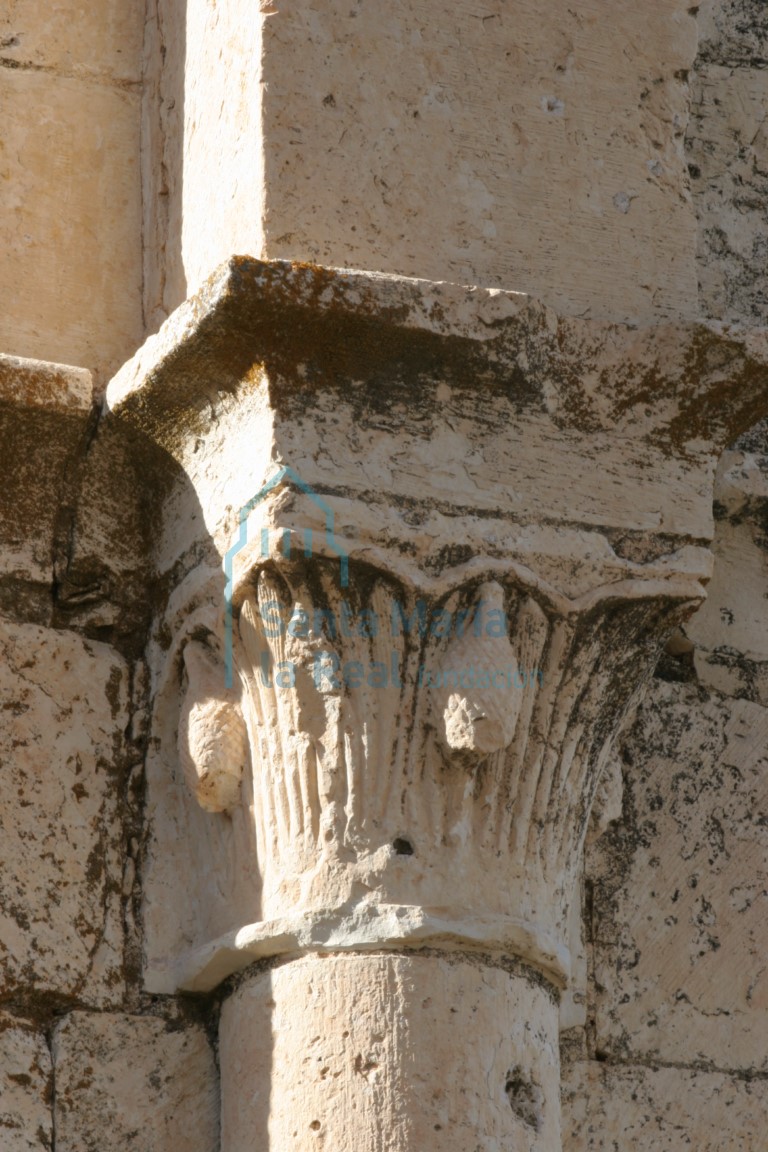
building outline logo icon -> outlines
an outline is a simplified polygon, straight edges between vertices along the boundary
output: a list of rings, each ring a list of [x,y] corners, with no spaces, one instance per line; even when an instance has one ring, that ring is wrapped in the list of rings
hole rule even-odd
[[[235,543],[229,548],[224,557],[225,587],[225,682],[228,689],[233,687],[233,625],[234,563],[235,558],[248,542],[248,518],[252,511],[277,487],[286,480],[312,499],[323,513],[325,520],[325,538],[330,548],[337,553],[340,563],[340,585],[345,589],[349,584],[349,555],[338,541],[335,534],[334,512],[327,502],[288,465],[284,465],[238,510],[238,534]],[[313,556],[312,529],[304,529],[304,556],[309,557]],[[269,557],[269,529],[263,527],[261,541],[261,556]],[[283,552],[289,557],[291,550],[291,532],[286,528],[283,532]]]

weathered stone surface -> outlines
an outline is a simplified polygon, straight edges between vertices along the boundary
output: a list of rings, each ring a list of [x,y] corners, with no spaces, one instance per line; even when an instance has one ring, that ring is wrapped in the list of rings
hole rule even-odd
[[[698,56],[705,61],[735,67],[749,67],[758,68],[768,64],[768,18],[764,4],[759,0],[703,0],[697,15],[700,39]]]
[[[673,1068],[620,1067],[603,1064],[578,1062],[563,1067],[563,1152],[688,1152],[762,1152],[768,1120],[768,1086],[765,1080],[746,1081],[724,1075]]]
[[[176,172],[176,190],[183,193],[181,232],[182,255],[188,295],[199,287],[217,266],[233,252],[263,254],[264,174],[264,137],[259,128],[265,79],[262,37],[265,5],[251,0],[231,0],[225,5],[194,0],[186,5],[186,60],[185,64],[183,181]],[[166,26],[175,5],[165,2]],[[312,158],[306,153],[303,161],[311,166]],[[229,61],[225,70],[219,66],[222,59]],[[217,175],[212,179],[212,164]]]
[[[220,1027],[223,1152],[250,1152],[259,1149],[397,1152],[497,1152],[500,1148],[524,1152],[559,1152],[559,1059],[557,1041],[557,1010],[551,992],[528,978],[455,956],[316,956],[292,962],[249,979],[224,1005]]]
[[[44,1036],[32,1027],[11,1016],[0,1014],[0,1146],[4,1152],[39,1152],[53,1149],[52,1112],[53,1080],[50,1052]]]
[[[699,681],[727,695],[745,698],[764,705],[768,704],[768,612],[765,607],[768,590],[768,533],[768,456],[742,451],[730,451],[723,454],[715,484],[715,535],[713,546],[715,561],[706,601],[686,626],[686,634],[695,646],[693,660]]]
[[[576,905],[567,916],[591,799],[613,733],[663,634],[696,601],[708,573],[713,463],[729,432],[766,411],[765,335],[680,325],[646,331],[645,322],[706,314],[725,321],[766,318],[765,9],[753,0],[690,1],[587,0],[583,3],[312,0],[11,1],[0,21],[0,97],[12,96],[0,168],[8,209],[0,292],[11,349],[91,364],[98,382],[139,342],[143,314],[151,328],[234,250],[430,276],[417,283],[233,261],[112,391],[118,400],[100,428],[85,420],[83,380],[60,372],[62,409],[53,414],[29,373],[3,430],[4,512],[0,536],[0,608],[100,636],[132,659],[142,650],[148,616],[159,608],[149,654],[156,716],[147,778],[146,955],[171,973],[167,987],[208,987],[260,954],[313,952],[253,978],[225,1009],[222,1050],[230,1073],[225,1152],[294,1147],[451,1149],[556,1147],[554,1006],[536,981],[478,965],[488,948],[521,954],[562,980],[573,952],[577,976],[560,1021],[580,1032],[588,972],[597,969],[598,1005],[584,1032],[600,1057],[687,1061],[741,1069],[744,1081],[590,1067],[583,1076],[597,1102],[572,1131],[589,1143],[637,1146],[755,1147],[766,1142],[747,1076],[764,1065],[764,757],[768,659],[760,546],[763,491],[718,499],[718,565],[687,673],[748,701],[729,705],[690,688],[660,687],[626,747],[639,769],[627,788],[625,829],[611,828],[585,892],[597,957],[583,952]],[[119,851],[127,670],[107,649],[10,627],[0,679],[10,756],[0,772],[0,993],[39,1013],[69,997],[111,1008],[122,993],[119,880],[126,928],[137,905],[138,820],[124,876]],[[67,1150],[215,1148],[211,1062],[202,1033],[140,1018],[76,1015],[59,1028],[58,1145]],[[401,693],[354,681],[381,651],[364,636],[264,636],[263,609],[339,608],[332,547],[299,556],[307,534],[327,534],[329,516],[353,552],[348,575],[355,610],[396,598],[478,614],[481,596],[510,615],[504,637],[413,636],[398,649],[411,681]],[[25,1119],[48,1076],[40,1039],[14,1023],[11,1084],[2,1101]],[[476,684],[419,684],[417,668],[524,669],[540,662],[545,682],[509,699]],[[225,558],[241,526],[253,535],[229,576],[237,699],[194,671],[201,648],[220,682]],[[115,408],[137,434],[168,454],[162,471],[139,449],[127,468]],[[357,667],[319,692],[308,672],[318,650]],[[244,526],[238,512],[286,462],[295,471]],[[299,685],[262,681],[262,659],[300,671]],[[39,1147],[53,1142],[45,1108],[39,1125],[8,1130]],[[435,281],[444,277],[536,292],[464,292]],[[418,948],[455,949],[459,938],[473,959],[415,956]],[[158,580],[150,588],[141,560],[152,547]],[[681,141],[692,98],[688,152]]]
[[[139,145],[140,96],[134,91],[33,67],[0,68],[0,103],[11,110],[4,120],[4,143],[0,173],[5,191],[0,240],[4,256],[0,273],[0,297],[4,302],[0,323],[0,348],[16,355],[87,366],[102,382],[135,349],[142,336],[141,287]]]
[[[686,135],[686,149],[693,201],[698,219],[697,264],[701,313],[729,321],[764,322],[768,311],[768,296],[764,272],[768,242],[764,207],[768,186],[768,139],[765,128],[764,108],[768,91],[768,18],[761,0],[704,0],[697,13],[700,37],[697,56],[691,74],[691,113]]]
[[[72,628],[110,643],[131,661],[141,656],[154,603],[147,559],[156,522],[153,508],[155,493],[145,455],[138,453],[103,420],[91,423],[89,439],[80,452],[72,485],[65,534],[56,556],[54,626]]]
[[[510,9],[500,0],[459,8],[444,0],[382,6],[303,2],[271,5],[263,33],[265,208],[265,255],[526,290],[565,312],[642,321],[658,315],[691,316],[696,305],[692,252],[695,221],[686,192],[682,140],[687,114],[687,91],[680,76],[691,64],[695,49],[695,22],[679,0],[655,0],[651,7],[596,0],[577,12],[529,1]]]
[[[568,985],[561,996],[560,1009],[560,1026],[561,1034],[571,1029],[583,1029],[587,1019],[590,974],[585,935],[585,924],[584,877],[582,868],[575,886],[570,909],[568,929],[568,943],[571,960],[571,973]],[[617,755],[611,754],[603,768],[591,812],[586,841],[587,848],[605,832],[611,822],[621,818],[623,789],[621,765]]]
[[[263,253],[263,141],[259,124],[262,101],[262,38],[263,6],[248,0],[230,0],[226,5],[200,0],[148,0],[145,45],[143,162],[144,202],[144,274],[145,312],[151,332],[232,252]]]
[[[87,370],[0,354],[0,457],[2,461],[3,500],[0,521],[0,613],[17,620],[74,629],[111,643],[132,660],[142,653],[151,606],[147,577],[147,551],[153,528],[152,502],[154,495],[149,477],[148,461],[112,427],[104,425],[94,400],[91,374]]]
[[[91,404],[93,391],[91,375],[87,370],[67,365],[29,359],[0,354],[0,403],[14,406],[19,417],[24,409],[36,409],[61,413],[79,413],[88,410]]]
[[[149,658],[156,672],[155,726],[148,769],[150,834],[146,886],[148,967],[154,991],[206,987],[256,954],[313,947],[331,935],[339,948],[458,936],[469,943],[517,950],[561,980],[568,968],[565,917],[592,796],[611,735],[663,636],[701,597],[712,559],[700,543],[711,534],[711,487],[717,445],[747,423],[768,381],[763,336],[676,325],[645,329],[564,318],[522,294],[234,257],[150,339],[109,385],[107,421],[165,451],[163,525],[154,538],[154,562],[174,588]],[[508,634],[449,636],[428,624],[397,627],[397,605],[408,615],[447,613],[478,621],[490,608],[511,623]],[[433,681],[439,668],[521,671],[526,691],[496,697],[487,682],[464,695]],[[292,612],[342,619],[348,594],[357,611],[383,622],[376,635],[333,635],[323,626],[285,635]],[[328,646],[339,666],[399,668],[400,681],[319,684],[314,660]],[[191,643],[215,666],[223,694],[227,650],[240,698],[226,702],[194,675]],[[252,762],[243,764],[242,740],[198,739],[187,722],[200,711],[233,736],[246,720]],[[211,811],[203,813],[178,776],[179,747],[190,779],[205,779]],[[183,898],[178,898],[178,851],[197,845]],[[266,668],[297,667],[296,684],[265,679]],[[264,628],[272,604],[286,611],[282,631]],[[234,623],[224,638],[227,595]],[[606,484],[594,485],[595,467],[605,470]]]
[[[558,554],[551,567],[564,572],[562,536],[536,532],[541,520],[660,534],[658,556],[668,535],[711,536],[711,483],[717,451],[761,414],[768,397],[768,340],[764,331],[724,333],[718,326],[676,325],[642,328],[561,317],[526,294],[233,257],[151,338],[109,384],[109,410],[162,448],[179,463],[205,503],[206,529],[226,552],[241,508],[269,481],[278,456],[321,490],[363,496],[370,505],[371,528],[394,536],[402,521],[380,497],[389,491],[396,500],[431,500],[434,521],[451,503],[525,522],[531,542]],[[639,542],[618,537],[619,561],[638,556]],[[202,527],[173,523],[175,550],[187,532],[199,538]],[[556,456],[557,468],[540,467],[547,451]],[[595,489],[594,469],[602,468],[607,483]],[[596,565],[612,563],[601,549]],[[573,532],[568,544],[584,549]],[[562,468],[571,459],[566,484]],[[570,588],[586,588],[572,577]]]
[[[3,705],[0,722],[0,995],[46,993],[105,1004],[119,1000],[122,992],[121,859],[120,786],[124,766],[123,735],[128,721],[126,668],[114,651],[104,645],[86,642],[74,634],[3,622],[0,628],[0,682]]]
[[[175,285],[167,308],[181,304],[180,290],[196,291],[213,266],[233,251],[530,291],[564,312],[643,322],[658,316],[691,317],[696,312],[695,219],[688,195],[682,140],[687,117],[686,73],[695,55],[696,24],[684,0],[657,0],[645,6],[594,0],[577,12],[526,0],[511,9],[501,0],[458,8],[445,0],[399,1],[386,7],[336,0],[250,5],[189,4],[186,29],[180,7],[169,0],[157,4],[155,57],[167,52],[170,82],[154,86],[154,157],[164,156],[166,188],[179,203],[168,207],[170,252],[152,242],[159,263]],[[163,147],[162,136],[184,94],[183,147]],[[181,241],[183,273],[173,264]],[[180,82],[186,51],[187,85]]]
[[[69,532],[61,512],[72,498],[72,473],[91,420],[92,382],[89,372],[64,365],[0,355],[0,458],[2,462],[3,501],[0,522],[0,610],[48,624],[53,612],[55,562]]]
[[[79,0],[55,0],[41,8],[34,0],[7,0],[0,15],[0,61],[17,69],[32,66],[54,70],[58,73],[125,83],[140,81],[143,20],[140,8],[123,0],[103,0],[97,5],[85,5]]]
[[[768,711],[747,701],[710,697],[696,686],[655,681],[651,687],[624,742],[625,780],[624,818],[599,841],[589,863],[594,895],[591,929],[594,945],[597,1050],[611,1058],[702,1064],[721,1069],[767,1070],[768,982],[766,978],[768,860]]]
[[[218,1152],[218,1085],[214,1060],[204,1031],[199,1026],[173,1027],[158,1019],[112,1014],[89,1014],[77,1012],[67,1017],[54,1033],[53,1048],[56,1083],[55,1112],[56,1152],[193,1152]]]
[[[764,324],[768,313],[765,266],[768,249],[768,227],[764,209],[768,188],[768,141],[764,113],[768,87],[768,70],[702,63],[692,81],[692,111],[687,140],[688,161],[699,226],[697,257],[701,312],[721,320]]]
[[[182,233],[184,210],[184,191],[187,179],[195,180],[195,174],[184,170],[185,86],[197,83],[198,76],[185,77],[186,49],[186,12],[194,7],[191,0],[184,4],[176,0],[147,0],[144,9],[145,23],[142,98],[142,215],[143,303],[147,332],[155,332],[166,317],[188,295],[182,248]],[[227,68],[228,77],[234,73]]]

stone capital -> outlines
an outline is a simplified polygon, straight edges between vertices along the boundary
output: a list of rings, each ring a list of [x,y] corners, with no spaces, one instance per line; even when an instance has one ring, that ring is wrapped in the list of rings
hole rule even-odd
[[[712,486],[718,454],[768,403],[768,344],[765,333],[702,325],[627,326],[563,317],[523,294],[233,257],[163,327],[109,385],[110,416],[143,446],[161,504],[154,559],[163,596],[150,656],[154,678],[154,738],[149,773],[150,846],[146,880],[147,983],[154,991],[207,990],[257,957],[286,952],[438,948],[515,955],[561,986],[568,978],[567,916],[592,798],[614,734],[669,632],[701,602],[711,566]]]

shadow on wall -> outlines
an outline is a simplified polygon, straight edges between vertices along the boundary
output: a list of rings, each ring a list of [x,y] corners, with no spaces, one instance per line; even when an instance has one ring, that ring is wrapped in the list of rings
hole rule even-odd
[[[145,766],[145,803],[142,835],[141,884],[133,912],[139,935],[137,955],[144,958],[130,972],[139,992],[159,992],[158,971],[162,994],[187,998],[189,993],[176,993],[174,969],[195,943],[261,919],[261,884],[253,815],[254,785],[248,755],[238,803],[225,811],[204,810],[189,784],[179,752],[179,731],[189,679],[189,651],[205,649],[216,667],[216,689],[224,687],[223,611],[225,603],[225,578],[221,557],[208,531],[195,488],[182,466],[153,440],[109,414],[101,421],[93,450],[93,481],[83,493],[72,531],[75,544],[69,567],[69,583],[90,572],[99,533],[92,525],[95,501],[100,525],[108,508],[112,534],[119,537],[118,553],[143,557],[126,584],[124,604],[108,637],[95,617],[87,633],[115,642],[134,660],[143,653],[148,666],[149,690],[144,703],[150,715]],[[253,1148],[269,1148],[268,1132],[271,1050],[271,1001],[267,1002],[265,1020],[253,1042],[260,1054],[257,1069],[244,1068],[253,1083],[233,1085],[229,1094],[258,1094],[263,1103],[250,1136]],[[234,990],[234,979],[196,997],[195,1011],[217,1029],[219,1012]],[[108,477],[95,466],[110,459],[128,462]],[[164,1117],[169,1133],[190,1117]],[[207,738],[220,741],[221,733],[213,724]]]
[[[768,1016],[765,982],[768,869],[765,864],[766,738],[768,731],[768,564],[768,421],[764,420],[736,440],[720,459],[715,488],[715,562],[707,600],[670,645],[619,744],[624,784],[623,814],[595,844],[588,855],[586,872],[591,908],[590,1056],[608,1064],[665,1065],[680,1114],[693,1118],[701,1112],[701,1091],[689,1080],[690,1070],[705,1067],[738,1083],[768,1073],[764,1040]],[[753,1123],[746,1103],[732,1110],[727,1129],[734,1134]],[[597,1092],[590,1104],[592,1122],[602,1106]],[[685,1119],[687,1137],[697,1143],[693,1120]],[[635,1104],[625,1100],[627,1126]]]

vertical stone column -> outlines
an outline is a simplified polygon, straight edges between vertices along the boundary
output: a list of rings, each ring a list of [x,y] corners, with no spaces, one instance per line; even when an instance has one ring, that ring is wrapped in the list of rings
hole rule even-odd
[[[668,634],[700,602],[710,570],[711,489],[717,452],[767,402],[766,337],[694,325],[642,329],[563,318],[525,295],[235,258],[169,321],[109,386],[110,417],[145,453],[160,506],[155,559],[163,599],[148,656],[153,672],[153,730],[147,774],[151,836],[145,868],[146,983],[152,992],[208,991],[259,959],[266,964],[243,977],[222,1012],[223,1151],[316,1147],[420,1152],[559,1148],[557,994],[569,979],[568,913],[592,799],[615,732]]]
[[[392,1152],[421,1149],[466,1152],[467,1148],[552,1151],[560,1148],[558,1020],[555,992],[533,973],[523,974],[485,956],[431,952],[309,955],[249,978],[225,1004],[221,1019],[220,1050],[223,1091],[222,1147],[229,1152],[243,1152],[254,1147],[254,1134],[266,1135],[268,1148],[368,1150]]]

